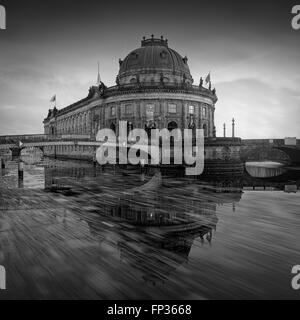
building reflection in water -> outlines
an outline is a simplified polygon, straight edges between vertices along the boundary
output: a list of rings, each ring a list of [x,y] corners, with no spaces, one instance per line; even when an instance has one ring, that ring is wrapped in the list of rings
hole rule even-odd
[[[96,207],[92,211],[98,217],[87,221],[91,234],[95,237],[103,240],[103,227],[99,221],[105,217],[110,225],[119,225],[123,226],[117,229],[117,247],[121,261],[140,273],[144,280],[152,285],[165,282],[168,277],[178,268],[188,262],[188,258],[192,247],[213,244],[213,234],[217,227],[218,219],[216,214],[218,206],[230,204],[235,212],[236,203],[240,201],[242,188],[246,186],[265,184],[283,189],[285,182],[273,176],[271,180],[258,179],[246,176],[220,178],[212,177],[189,184],[182,183],[173,178],[169,179],[164,177],[161,186],[153,186],[153,190],[130,193],[131,187],[135,190],[139,189],[138,184],[142,186],[150,182],[148,177],[141,178],[141,174],[136,170],[129,172],[117,168],[105,169],[95,168],[87,163],[78,162],[70,166],[66,161],[52,167],[48,166],[45,171],[46,188],[61,191],[68,195],[68,189],[86,194],[101,193],[101,200],[95,202],[93,198],[80,200],[82,196],[76,197],[77,205],[75,211],[81,212],[87,202]],[[80,216],[84,220],[84,213]],[[82,191],[83,187],[87,188]]]
[[[181,183],[171,187],[167,178],[157,179],[156,175],[142,179],[139,171],[124,172],[115,168],[107,169],[94,168],[88,163],[74,162],[71,167],[64,161],[57,162],[45,168],[45,182],[46,190],[62,194],[72,198],[72,212],[76,213],[88,223],[91,234],[101,242],[103,238],[103,220],[109,226],[117,226],[115,231],[117,235],[116,245],[121,261],[141,273],[141,277],[149,283],[154,285],[165,281],[178,267],[187,262],[192,246],[211,245],[213,238],[213,233],[217,226],[218,219],[216,212],[219,205],[229,204],[233,205],[241,199],[241,189],[226,193],[217,193],[201,184]],[[85,212],[87,205],[93,208]]]
[[[93,213],[99,215],[99,221],[105,219],[111,225],[123,226],[118,229],[117,247],[121,261],[137,271],[146,282],[152,285],[163,283],[175,270],[188,261],[189,254],[193,245],[199,246],[213,243],[213,232],[217,229],[218,218],[216,214],[217,206],[226,203],[232,203],[240,200],[242,194],[227,194],[226,196],[216,195],[218,199],[209,192],[205,192],[198,188],[192,188],[188,186],[180,189],[180,195],[178,190],[162,187],[158,190],[136,195],[122,197],[113,202],[109,195],[104,195],[97,209]],[[94,220],[87,220],[89,227],[92,234],[101,240],[103,235],[101,225]]]

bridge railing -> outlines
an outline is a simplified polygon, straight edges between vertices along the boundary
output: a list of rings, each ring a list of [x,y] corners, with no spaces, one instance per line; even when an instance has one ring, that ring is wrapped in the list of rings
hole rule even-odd
[[[0,136],[0,145],[7,144],[17,144],[20,142],[25,143],[46,142],[60,141],[77,140],[88,140],[90,139],[90,135],[54,135],[38,134],[34,134],[32,135],[16,135],[4,136]]]
[[[286,142],[285,139],[243,139],[242,142],[243,146],[269,146],[276,147],[289,146]],[[298,139],[296,140],[296,144],[294,147],[299,147],[300,145],[300,140]],[[292,144],[291,147],[293,147],[294,146]]]
[[[241,145],[242,143],[242,139],[240,138],[234,137],[217,137],[215,138],[205,138],[205,145],[220,145],[224,146],[229,145]]]
[[[248,146],[254,145],[257,146],[267,145],[270,146],[279,146],[284,145],[284,139],[243,139],[242,142],[243,145]]]

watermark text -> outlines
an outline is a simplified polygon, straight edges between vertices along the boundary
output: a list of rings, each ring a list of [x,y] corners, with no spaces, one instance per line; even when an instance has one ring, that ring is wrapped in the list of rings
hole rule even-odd
[[[204,134],[203,129],[184,129],[183,135],[181,129],[175,129],[171,131],[167,129],[152,129],[150,134],[143,129],[135,129],[127,133],[127,121],[119,121],[119,136],[117,137],[115,132],[110,129],[102,129],[98,131],[96,138],[97,141],[102,143],[96,153],[96,159],[100,165],[112,164],[113,165],[117,164],[148,165],[170,165],[172,160],[174,165],[186,165],[186,175],[193,176],[201,175],[204,170]]]
[[[6,10],[4,6],[0,5],[0,30],[5,30],[6,28]]]
[[[293,29],[296,30],[300,30],[300,5],[295,5],[292,9],[292,14],[294,15],[291,22],[292,26]]]
[[[293,266],[292,270],[292,274],[295,275],[292,279],[292,280],[291,284],[293,289],[295,290],[299,290],[300,288],[300,265],[296,265],[294,266]]]
[[[6,271],[4,267],[5,266],[0,265],[0,290],[6,290]]]

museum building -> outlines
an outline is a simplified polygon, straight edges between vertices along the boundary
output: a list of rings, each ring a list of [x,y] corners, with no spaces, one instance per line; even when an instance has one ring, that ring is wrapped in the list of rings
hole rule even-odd
[[[166,128],[172,129],[177,128],[203,128],[205,136],[214,137],[214,113],[217,100],[215,89],[204,88],[202,78],[199,85],[195,86],[189,69],[187,57],[183,57],[168,46],[168,40],[152,38],[142,40],[141,47],[129,53],[125,59],[119,61],[120,69],[117,77],[115,86],[107,87],[101,82],[96,86],[91,87],[86,98],[60,110],[55,108],[49,111],[48,115],[44,122],[45,134],[55,134],[62,135],[73,134],[81,135],[88,134],[93,138],[99,129],[110,128],[117,132],[119,120],[127,121],[131,128],[155,128],[159,129]]]
[[[206,87],[201,77],[199,85],[194,85],[194,81],[189,69],[187,57],[183,57],[177,52],[169,47],[168,41],[162,37],[158,39],[152,36],[148,39],[143,38],[140,48],[134,50],[127,55],[124,60],[119,59],[119,72],[116,78],[116,85],[108,87],[98,78],[97,85],[90,88],[87,97],[71,105],[59,110],[55,107],[49,110],[48,115],[44,122],[44,133],[50,135],[86,135],[93,142],[99,129],[110,128],[118,134],[118,127],[119,121],[127,121],[129,131],[136,128],[142,128],[147,130],[168,128],[170,130],[178,128],[182,130],[187,128],[194,129],[203,129],[205,137],[215,137],[214,114],[217,100],[216,90],[211,88],[210,80]],[[60,150],[64,153],[69,150]],[[84,152],[89,150],[80,150]]]

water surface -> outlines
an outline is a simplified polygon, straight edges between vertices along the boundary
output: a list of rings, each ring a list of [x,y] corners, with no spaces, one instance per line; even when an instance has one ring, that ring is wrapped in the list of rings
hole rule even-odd
[[[141,174],[140,170],[111,168],[103,170],[86,162],[64,161],[45,159],[35,164],[24,164],[24,180],[18,179],[19,160],[7,162],[7,168],[0,173],[0,264],[6,267],[7,275],[7,290],[0,292],[0,299],[23,298],[44,299],[48,298],[95,299],[211,299],[287,298],[299,299],[300,293],[291,288],[291,267],[300,263],[300,218],[299,214],[300,193],[285,193],[284,186],[291,181],[257,179],[246,177],[234,177],[223,179],[191,181],[187,179],[163,176],[157,171],[150,175]],[[254,191],[252,187],[262,186],[261,191]],[[299,188],[299,181],[292,181]]]

